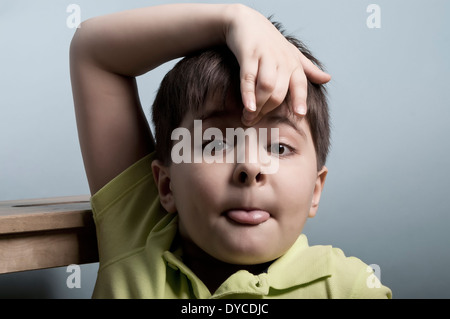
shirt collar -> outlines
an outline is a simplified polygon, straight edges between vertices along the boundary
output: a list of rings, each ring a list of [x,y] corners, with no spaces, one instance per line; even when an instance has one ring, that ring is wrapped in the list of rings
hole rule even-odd
[[[268,286],[280,290],[306,284],[321,278],[326,277],[331,275],[330,266],[330,251],[329,246],[314,246],[310,247],[306,236],[302,234],[298,238],[292,247],[282,256],[272,263],[269,267],[265,276]],[[191,283],[194,293],[197,298],[206,298],[211,296],[208,290],[201,280],[183,263],[181,256],[181,248],[179,247],[173,252],[167,251],[162,255],[168,266],[172,268],[177,269],[187,277]],[[248,271],[240,271],[230,277],[236,277],[232,282],[236,282],[237,276],[241,276]],[[249,279],[249,272],[246,276],[238,279]],[[251,277],[258,277],[257,275]],[[241,284],[246,285],[246,283]]]
[[[285,289],[296,286],[306,284],[321,278],[326,277],[331,275],[330,266],[330,246],[314,246],[310,247],[306,236],[302,233],[298,238],[294,244],[285,254],[275,261],[268,269],[269,286],[278,289]]]

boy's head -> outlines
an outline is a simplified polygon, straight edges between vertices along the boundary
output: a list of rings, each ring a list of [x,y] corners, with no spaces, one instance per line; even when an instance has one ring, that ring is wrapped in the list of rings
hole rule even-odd
[[[181,126],[189,131],[191,138],[195,139],[194,120],[202,119],[202,134],[209,129],[219,129],[223,134],[224,140],[204,141],[199,145],[189,141],[193,154],[196,148],[201,147],[201,152],[210,147],[210,153],[226,155],[234,150],[234,141],[226,140],[226,128],[243,127],[241,120],[242,108],[239,81],[239,66],[232,52],[225,47],[219,47],[191,55],[180,61],[163,79],[152,109],[156,140],[156,160],[152,165],[160,196],[161,203],[168,212],[178,212],[180,233],[183,238],[217,259],[231,264],[256,264],[274,260],[286,252],[300,234],[308,217],[313,217],[316,213],[327,171],[325,163],[329,147],[330,133],[328,109],[325,90],[322,86],[308,82],[307,115],[302,119],[290,111],[287,101],[263,117],[253,128],[278,129],[277,141],[269,140],[266,150],[269,155],[277,158],[279,167],[274,174],[264,174],[261,162],[240,162],[208,163],[204,162],[174,163],[171,156],[173,147],[172,132]],[[318,62],[299,40],[291,37],[285,37],[292,43],[308,58],[320,66]]]

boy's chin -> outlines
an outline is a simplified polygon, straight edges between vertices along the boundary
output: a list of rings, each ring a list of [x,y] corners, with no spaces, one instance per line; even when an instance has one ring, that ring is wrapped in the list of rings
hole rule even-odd
[[[229,264],[247,266],[264,264],[272,261],[280,257],[283,253],[277,254],[273,254],[269,255],[266,253],[259,253],[259,251],[248,251],[244,252],[240,251],[230,251],[226,254],[223,254],[224,251],[221,252],[223,253],[219,255],[215,254],[214,258],[222,262]]]
[[[222,242],[217,248],[210,252],[213,254],[214,258],[227,263],[239,265],[256,265],[270,262],[278,258],[288,251],[290,247],[294,244],[296,238],[292,238],[292,242],[288,241],[277,233],[272,231],[268,231],[263,236],[259,233],[234,233],[232,237],[222,238]]]

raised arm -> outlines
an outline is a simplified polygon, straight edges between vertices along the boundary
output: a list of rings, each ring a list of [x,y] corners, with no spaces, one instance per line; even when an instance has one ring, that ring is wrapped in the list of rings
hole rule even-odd
[[[126,11],[90,19],[82,23],[71,42],[70,55],[71,77],[78,131],[82,154],[90,188],[92,195],[118,174],[154,149],[153,138],[139,101],[135,77],[141,75],[167,61],[184,55],[194,50],[223,42],[223,7],[216,5],[167,5]]]
[[[80,144],[91,193],[96,192],[119,173],[153,150],[154,142],[139,101],[135,78],[170,60],[183,56],[193,51],[219,44],[227,44],[235,54],[241,66],[241,88],[247,112],[256,116],[245,116],[254,121],[258,113],[264,113],[282,103],[289,88],[293,105],[306,106],[306,73],[311,80],[320,83],[327,82],[329,77],[301,55],[293,50],[266,18],[254,10],[241,5],[195,4],[176,4],[137,9],[94,18],[83,22],[72,40],[70,51],[71,78]]]

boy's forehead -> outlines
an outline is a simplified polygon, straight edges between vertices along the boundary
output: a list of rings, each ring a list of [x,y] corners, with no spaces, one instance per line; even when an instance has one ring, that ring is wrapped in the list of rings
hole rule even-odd
[[[194,120],[204,120],[227,116],[228,118],[236,116],[240,116],[244,107],[242,103],[237,102],[235,98],[226,97],[221,94],[216,93],[211,96],[210,94],[206,99],[204,103],[200,104],[197,108],[192,108],[185,114],[181,124],[182,126],[191,127],[193,124]]]
[[[195,114],[191,114],[189,121],[191,125],[194,120],[223,119],[228,118],[235,118],[241,122],[241,118],[244,106],[240,100],[229,95],[225,98],[219,94],[215,94],[214,96],[207,98],[204,104],[199,107]],[[282,104],[277,107],[263,116],[259,122],[258,125],[263,127],[281,123],[287,124],[299,131],[302,135],[306,136],[305,132],[309,131],[309,126],[304,119],[304,117],[299,117],[290,109],[286,100]]]
[[[273,110],[264,115],[260,121],[262,126],[268,126],[280,124],[284,124],[294,129],[301,136],[306,139],[311,135],[309,124],[304,116],[300,117],[294,113],[285,101],[279,106]]]
[[[194,116],[194,118],[203,119],[211,117],[211,115],[222,115],[237,116],[241,118],[244,107],[243,103],[235,98],[228,96],[224,99],[219,97],[216,95],[215,97],[206,99],[206,102],[201,106]],[[288,118],[292,121],[296,121],[300,119],[290,110],[286,101],[285,101],[273,110],[267,113],[263,118],[269,118],[275,116],[283,116]]]
[[[241,113],[244,107],[242,103],[238,99],[233,97],[229,94],[226,96],[222,96],[222,94],[215,94],[206,99],[205,104],[201,105],[197,113],[198,117],[205,118],[212,114],[217,113],[222,113],[233,115]]]

